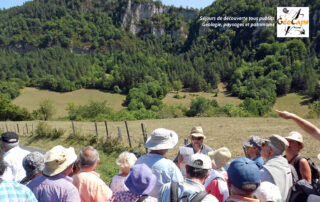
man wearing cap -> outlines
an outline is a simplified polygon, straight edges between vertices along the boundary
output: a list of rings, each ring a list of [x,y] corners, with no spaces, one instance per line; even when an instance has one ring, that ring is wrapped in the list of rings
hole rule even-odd
[[[300,150],[302,150],[304,146],[303,141],[303,137],[300,133],[296,131],[293,131],[289,133],[289,136],[285,137],[289,144],[288,148],[285,150],[286,156],[285,156],[289,163],[290,164],[294,167],[297,173],[299,180],[303,179],[307,180],[310,185],[312,182],[312,178],[311,169],[307,160],[301,156],[299,156],[299,155]]]
[[[23,168],[25,169],[26,173],[26,177],[23,179],[22,179],[20,183],[22,184],[26,184],[28,183],[34,178],[41,175],[45,165],[44,164],[44,158],[42,153],[36,151],[29,154],[23,159]]]
[[[161,189],[159,196],[159,202],[165,202],[172,201],[170,202],[181,201],[192,201],[196,202],[200,201],[205,202],[219,202],[212,194],[207,194],[203,185],[207,177],[209,176],[212,165],[209,156],[202,154],[195,154],[191,156],[191,157],[186,166],[187,177],[184,181],[177,184],[173,183],[168,183],[164,185]],[[176,193],[178,194],[171,194]]]
[[[265,163],[260,171],[261,175],[261,181],[267,181],[272,183],[278,186],[282,197],[282,201],[286,201],[289,196],[289,191],[293,184],[291,169],[289,165],[287,160],[281,155],[289,145],[288,141],[284,138],[278,135],[273,135],[263,143],[261,153],[264,159],[266,160]]]
[[[80,198],[79,193],[77,189],[72,182],[72,178],[68,176],[72,171],[73,165],[77,158],[73,147],[67,148],[60,145],[54,147],[50,150],[44,155],[44,159],[45,167],[43,171],[43,175],[35,178],[27,185],[33,192],[39,202],[46,202],[51,201],[53,202],[58,201],[77,202],[81,202]]]
[[[19,138],[17,134],[13,132],[6,132],[1,135],[1,139],[2,143],[1,145],[2,149],[6,152],[3,155],[3,159],[7,164],[8,165],[2,177],[2,179],[9,181],[13,181],[20,182],[26,175],[26,173],[22,165],[22,161],[25,156],[30,153],[30,152],[20,148],[19,143]]]
[[[260,169],[264,163],[264,161],[261,155],[261,148],[263,140],[260,137],[256,136],[251,136],[249,140],[250,141],[245,142],[243,145],[246,155],[246,156],[255,162]]]
[[[149,149],[149,153],[138,158],[135,164],[146,164],[150,168],[151,168],[153,173],[157,176],[157,182],[154,188],[149,195],[154,196],[152,197],[158,198],[159,191],[163,184],[171,182],[179,182],[183,181],[183,177],[180,171],[176,165],[170,160],[164,157],[168,150],[173,148],[177,144],[178,140],[178,135],[174,131],[163,128],[158,128],[153,131],[147,141],[145,146]]]
[[[27,202],[37,202],[36,198],[30,189],[26,186],[17,182],[13,181],[8,181],[1,178],[0,179],[0,199],[1,201],[10,202],[22,201]],[[2,157],[0,155],[0,176],[2,176],[5,171],[8,165],[4,162]]]
[[[110,188],[100,179],[100,175],[97,173],[95,171],[99,164],[100,160],[98,151],[91,146],[87,146],[79,153],[80,172],[73,176],[73,184],[78,188],[82,202],[93,202],[106,201],[111,198],[112,192]]]
[[[203,130],[201,126],[195,126],[197,127],[193,127],[190,134],[191,143],[187,145],[184,146],[187,147],[193,148],[194,153],[201,153],[207,155],[208,155],[209,152],[213,151],[213,149],[207,145],[204,144],[203,141],[206,137],[204,135]],[[180,151],[174,160],[174,161],[179,168],[181,163],[183,161],[183,157],[180,155]]]
[[[254,192],[256,191],[260,184],[260,174],[259,169],[253,161],[249,159],[244,157],[241,157],[231,162],[227,172],[228,174],[228,180],[230,184],[230,190],[231,194],[226,201],[227,202],[238,202],[242,201],[255,202],[259,202],[259,200],[258,199],[254,199]]]

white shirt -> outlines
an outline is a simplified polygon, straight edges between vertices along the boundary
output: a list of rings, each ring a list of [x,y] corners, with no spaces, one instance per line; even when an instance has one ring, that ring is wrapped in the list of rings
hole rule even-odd
[[[111,185],[110,183],[110,188],[114,194],[115,193],[118,192],[129,191],[129,190],[126,186],[124,182],[126,178],[127,177],[119,176],[120,175],[115,175],[112,180]]]
[[[22,149],[18,146],[11,149],[3,154],[3,160],[7,163],[7,167],[2,177],[3,180],[20,182],[26,175],[26,173],[22,165],[23,158],[28,154],[31,152]]]

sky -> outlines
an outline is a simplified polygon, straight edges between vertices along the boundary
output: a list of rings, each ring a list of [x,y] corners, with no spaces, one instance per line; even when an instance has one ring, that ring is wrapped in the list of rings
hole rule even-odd
[[[193,8],[199,8],[197,9],[203,8],[212,4],[214,0],[161,0],[164,5],[173,5],[177,7],[181,7],[179,6]],[[28,0],[0,0],[0,6],[1,10],[3,8],[7,9],[14,6],[17,6],[24,5],[22,4]]]

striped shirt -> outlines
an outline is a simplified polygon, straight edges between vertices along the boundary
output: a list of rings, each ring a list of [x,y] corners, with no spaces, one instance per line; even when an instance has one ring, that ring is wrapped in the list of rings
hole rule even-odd
[[[0,201],[3,202],[27,202],[25,201],[32,202],[36,202],[38,201],[31,190],[26,186],[21,184],[14,181],[7,181],[5,180],[0,183]]]

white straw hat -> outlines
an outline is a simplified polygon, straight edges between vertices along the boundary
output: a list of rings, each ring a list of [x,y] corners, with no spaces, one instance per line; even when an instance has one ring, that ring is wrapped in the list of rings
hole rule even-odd
[[[304,148],[303,137],[300,133],[296,131],[293,131],[288,134],[290,135],[284,138],[298,142],[302,144],[302,148],[303,146]]]

